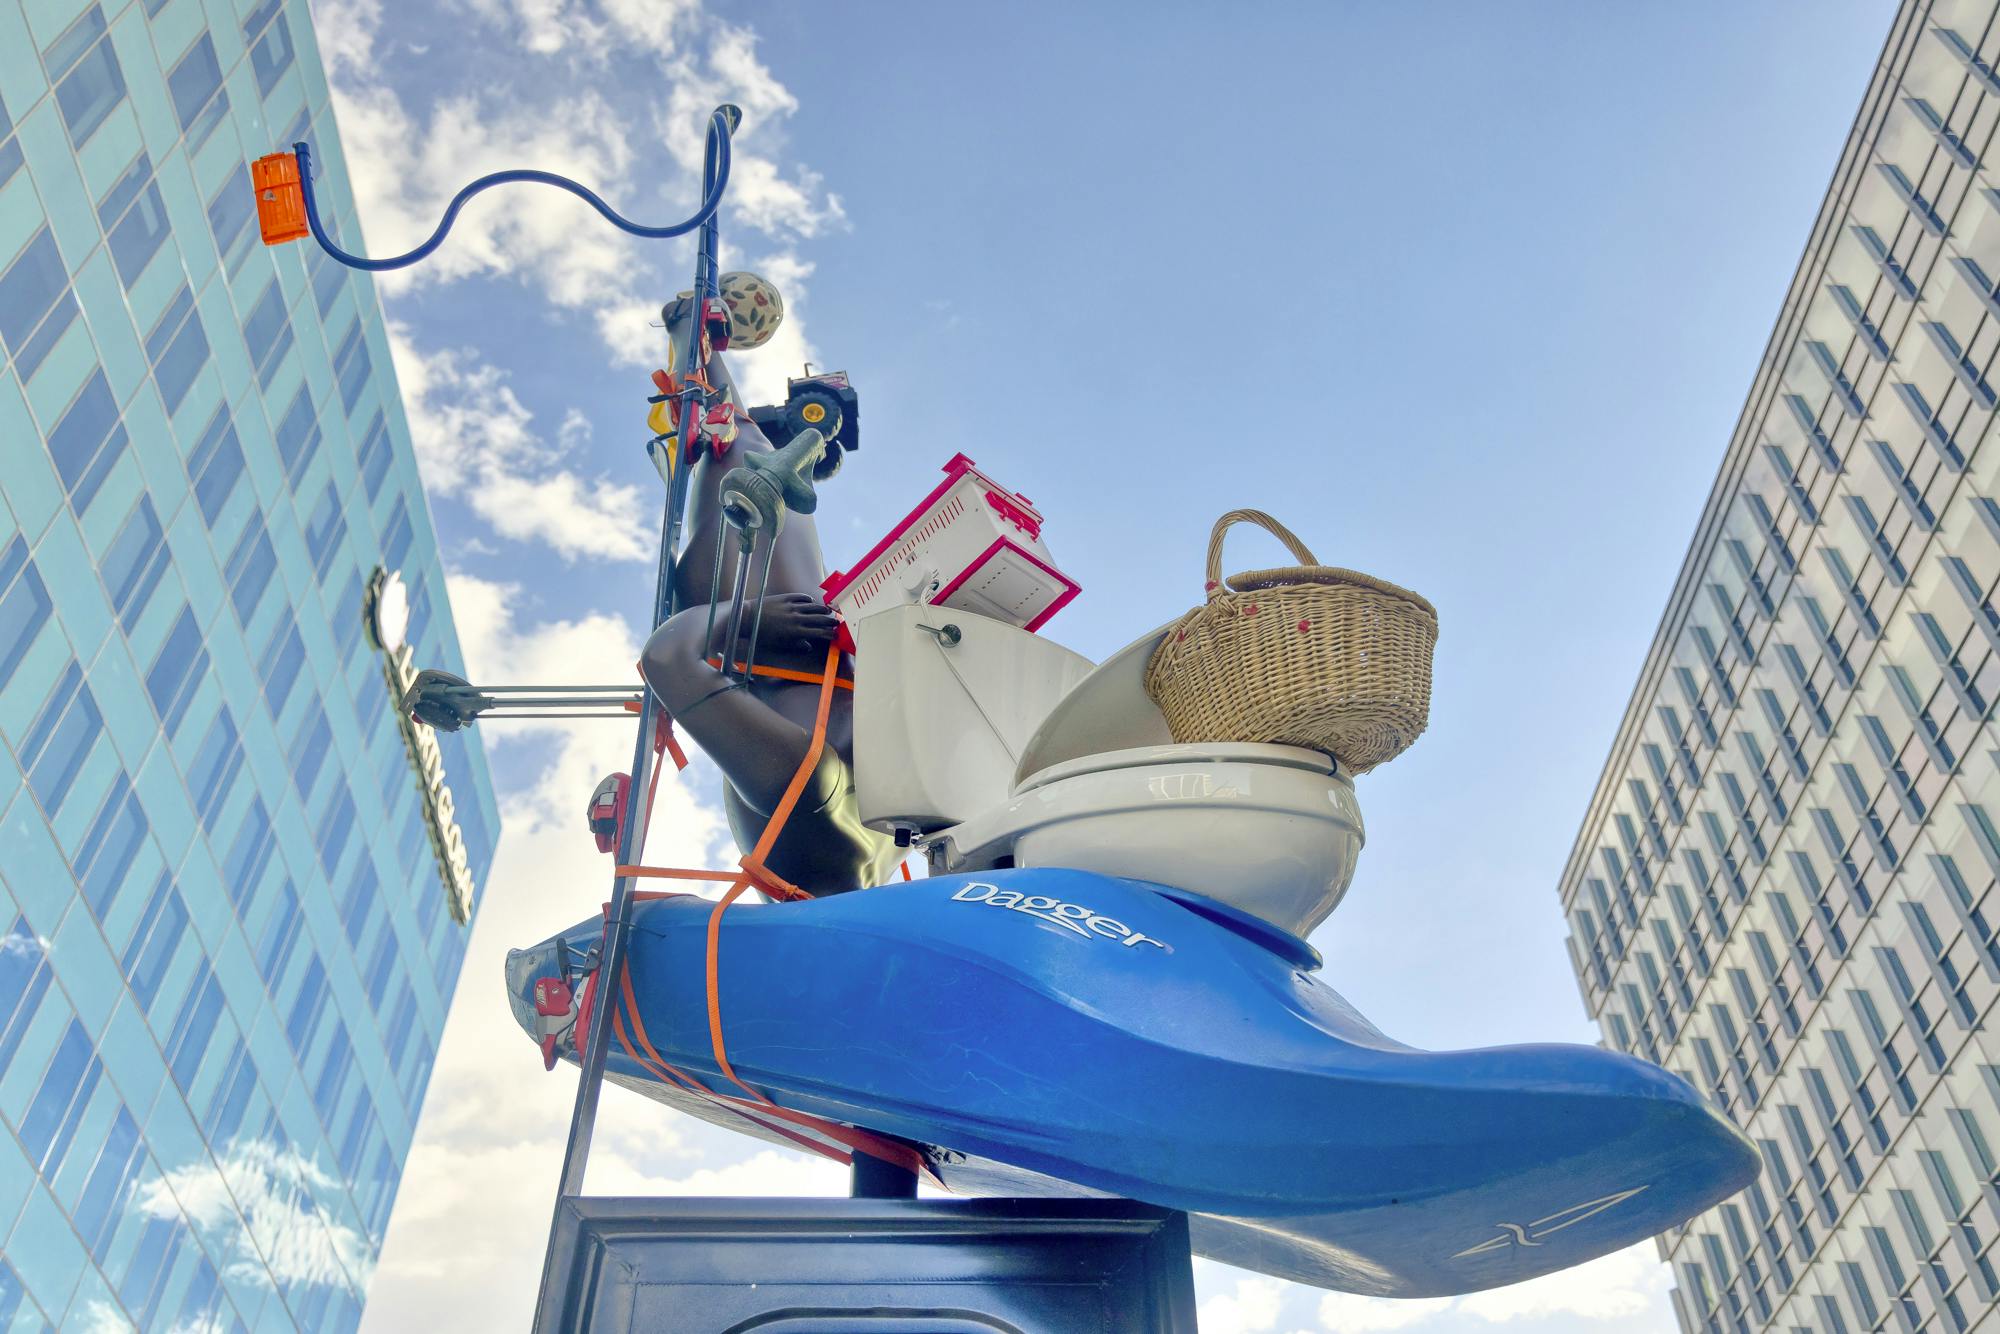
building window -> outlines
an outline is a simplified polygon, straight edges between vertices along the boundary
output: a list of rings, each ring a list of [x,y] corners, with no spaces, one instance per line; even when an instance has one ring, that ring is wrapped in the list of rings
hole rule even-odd
[[[343,338],[334,360],[335,369],[340,386],[344,408],[350,415],[367,386],[372,364],[358,315]]]
[[[2000,398],[1988,384],[1979,368],[1973,363],[1969,354],[1945,325],[1935,321],[1925,321],[1922,326],[1929,339],[1950,365],[1954,374],[1983,409],[1990,410],[2000,403]]]
[[[331,732],[324,710],[317,701],[309,699],[299,723],[290,758],[292,777],[301,802],[309,804],[316,780],[332,750]]]
[[[1947,854],[1931,853],[1928,859],[1946,903],[1978,954],[1983,968],[1990,980],[2000,981],[2000,944],[1954,858]]]
[[[280,456],[285,466],[288,479],[295,490],[302,475],[314,457],[322,437],[309,388],[302,383],[279,422],[275,434]]]
[[[1788,574],[1795,569],[1796,562],[1785,535],[1763,497],[1753,492],[1745,492],[1744,502],[1759,530],[1765,535],[1774,555]],[[1833,470],[1838,471],[1837,462]]]
[[[1850,228],[1851,232],[1897,294],[1906,300],[1915,301],[1918,297],[1918,288],[1903,265],[1896,260],[1889,247],[1871,227],[1857,225]]]
[[[221,71],[211,36],[205,31],[181,58],[168,75],[168,87],[179,122],[186,135],[188,151],[191,155],[203,145],[228,110],[229,100],[222,88]]]
[[[267,704],[274,721],[280,713],[292,690],[301,678],[305,668],[305,653],[294,619],[286,612],[273,631],[260,662]]]
[[[1851,494],[1845,497],[1852,518],[1866,539],[1890,580],[1899,587],[1908,583],[1908,574],[1886,532],[1886,525],[1874,515],[1872,510],[1863,497]]]
[[[195,982],[190,988],[187,1001],[177,1013],[163,1052],[176,1082],[184,1092],[191,1094],[204,1057],[223,1012],[223,994],[212,968],[204,960]]]
[[[1940,668],[1943,681],[1965,713],[1974,718],[1981,718],[1987,713],[1983,697],[1974,684],[1972,674],[1961,661],[1956,647],[1933,615],[1922,611],[1912,613],[1912,621],[1922,642]]]
[[[126,774],[118,772],[83,841],[74,869],[85,899],[100,918],[105,921],[150,828]]]
[[[0,690],[6,686],[51,614],[52,600],[28,555],[26,541],[17,534],[0,552]]]
[[[22,766],[27,772],[29,784],[51,817],[59,811],[102,729],[102,718],[89,687],[84,683],[80,667],[73,660],[63,673],[36,718],[18,755]]]
[[[184,605],[145,678],[147,690],[170,736],[176,733],[184,720],[194,694],[207,675],[208,655],[191,607]]]
[[[345,281],[349,270],[316,244],[308,253],[308,266],[316,304],[320,315],[324,318],[345,288]],[[336,218],[329,214],[321,217],[322,228],[337,245],[341,241]]]
[[[1891,789],[1906,812],[1913,821],[1921,822],[1926,815],[1926,808],[1906,767],[1902,761],[1899,749],[1890,737],[1886,728],[1878,717],[1862,713],[1858,719],[1863,737],[1878,762],[1889,776]]]
[[[262,386],[268,389],[278,366],[293,343],[293,334],[283,301],[282,290],[275,276],[266,285],[243,324],[245,342]]]
[[[146,346],[163,402],[170,414],[178,408],[200,370],[207,362],[210,350],[201,321],[185,282],[148,337]]]
[[[125,86],[120,65],[106,35],[106,22],[100,5],[93,5],[43,52],[43,66],[56,90],[56,102],[74,145],[79,151],[125,96]]]
[[[50,230],[45,225],[0,275],[0,333],[23,381],[30,380],[77,315],[78,309],[69,289],[67,272]]]
[[[392,461],[392,448],[383,413],[378,411],[371,420],[358,451],[359,470],[368,496],[371,502],[378,496]]]
[[[187,467],[197,501],[206,522],[213,527],[244,469],[245,461],[238,438],[226,406],[217,409],[189,457]]]
[[[232,278],[253,248],[253,233],[251,226],[255,210],[254,196],[246,164],[229,173],[228,180],[207,206],[206,212],[219,256]]]
[[[1958,762],[1952,758],[1952,749],[1944,740],[1944,730],[1930,714],[1930,705],[1918,692],[1908,673],[1891,662],[1882,666],[1882,673],[1902,710],[1916,726],[1916,738],[1922,745],[1941,774],[1950,774]]]
[[[346,525],[335,483],[328,481],[304,526],[305,541],[318,577],[324,581],[337,551],[346,535]],[[412,643],[417,637],[413,629],[410,635]]]
[[[1724,546],[1736,568],[1743,578],[1763,615],[1767,618],[1776,616],[1776,604],[1765,579],[1760,574],[1753,559],[1744,543],[1736,538],[1724,538]]]
[[[1691,670],[1683,666],[1675,666],[1673,672],[1682,694],[1692,712],[1698,732],[1708,747],[1713,748],[1719,743],[1713,720],[1701,697],[1701,689],[1696,683]],[[1691,783],[1699,784],[1699,769],[1690,762]]]
[[[267,920],[258,945],[258,964],[270,993],[274,996],[280,991],[280,983],[300,936],[302,918],[297,893],[288,880],[280,888],[277,902]]]
[[[1828,290],[1839,309],[1854,329],[1867,353],[1875,360],[1885,362],[1892,359],[1891,349],[1876,325],[1868,320],[1864,306],[1849,288],[1839,284],[1830,284]]]
[[[78,396],[47,436],[47,446],[77,514],[83,514],[100,490],[125,450],[128,438],[102,370],[94,372]]]
[[[1870,640],[1879,639],[1881,631],[1880,623],[1859,586],[1859,582],[1839,550],[1829,546],[1819,548],[1822,561],[1831,577],[1854,613],[1862,630]]]
[[[247,904],[272,856],[273,844],[269,816],[261,800],[254,797],[224,860],[224,883],[240,916]]]
[[[170,873],[162,872],[156,882],[140,922],[122,958],[122,970],[133,993],[143,1007],[150,1009],[190,923],[189,915]]]
[[[1973,80],[1988,93],[2000,95],[2000,78],[1991,67],[1977,55],[1975,50],[1956,30],[1940,27],[1932,27],[1931,32],[1964,67]]]
[[[1858,420],[1867,417],[1866,407],[1853,384],[1842,370],[1840,360],[1824,342],[1808,339],[1802,344],[1808,360],[1832,392],[1837,405],[1850,416]]]
[[[23,1033],[39,1012],[40,1002],[50,985],[51,971],[46,960],[46,945],[30,927],[25,918],[17,916],[6,933],[0,936],[0,1075],[9,1072],[16,1056],[21,1051]]]
[[[1819,456],[1824,466],[1830,471],[1837,472],[1841,470],[1840,458],[1824,428],[1820,425],[1817,412],[1805,398],[1793,392],[1784,396],[1786,405],[1805,436],[1808,444]]]
[[[294,61],[295,53],[288,21],[281,12],[282,0],[264,0],[243,24],[246,39],[251,41],[251,63],[262,96],[268,97],[282,75]]]
[[[1904,466],[1891,445],[1879,439],[1871,439],[1868,443],[1870,452],[1894,488],[1899,502],[1917,525],[1927,531],[1934,529],[1936,525],[1935,515],[1908,470]]]
[[[240,622],[247,625],[276,571],[276,558],[261,514],[254,512],[226,562],[225,575],[231,589],[231,598]]]
[[[129,290],[166,239],[169,223],[147,154],[141,152],[116,184],[112,186],[99,204],[99,217],[108,239],[108,248],[122,282]]]
[[[2000,613],[1995,610],[1968,564],[1958,556],[1945,556],[1940,561],[1941,567],[1971,613],[1974,622],[1993,649],[2000,652]]]
[[[406,500],[399,497],[386,530],[384,540],[384,560],[387,568],[400,569],[410,550],[413,539],[413,531]]]
[[[112,542],[98,567],[121,623],[128,635],[141,617],[169,562],[159,519],[149,496],[143,496]]]
[[[309,962],[298,992],[294,998],[287,1017],[286,1032],[289,1044],[294,1052],[303,1053],[310,1050],[325,1008],[327,987],[324,967],[315,955],[309,955]]]
[[[217,714],[188,768],[188,789],[206,829],[212,836],[244,759],[238,732],[226,705]]]
[[[1921,194],[1916,186],[1899,167],[1888,163],[1877,163],[1877,171],[1888,184],[1890,188],[1904,204],[1906,209],[1922,228],[1938,238],[1945,238],[1949,233],[1949,227],[1934,205]]]
[[[71,1019],[16,1130],[28,1157],[48,1180],[54,1180],[62,1170],[100,1080],[102,1069],[80,1020]]]
[[[320,817],[320,827],[316,832],[316,841],[320,850],[320,865],[330,877],[340,863],[340,856],[348,844],[348,836],[354,832],[354,798],[348,794],[348,786],[343,782],[334,788],[334,799],[326,808],[326,814]]]
[[[1933,409],[1916,385],[1898,380],[1892,387],[1898,400],[1919,427],[1926,441],[1940,457],[1947,469],[1954,473],[1962,472],[1965,467],[1965,457],[1957,445],[1950,430],[1945,427],[1937,409]]]

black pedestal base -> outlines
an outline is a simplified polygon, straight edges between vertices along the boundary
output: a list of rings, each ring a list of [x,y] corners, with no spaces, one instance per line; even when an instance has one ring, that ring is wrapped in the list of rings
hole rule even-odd
[[[635,1334],[639,1331],[710,1334],[1196,1334],[1188,1227],[1182,1214],[1122,1200],[640,1199],[580,1197],[562,1202],[554,1257],[541,1305],[540,1334]]]

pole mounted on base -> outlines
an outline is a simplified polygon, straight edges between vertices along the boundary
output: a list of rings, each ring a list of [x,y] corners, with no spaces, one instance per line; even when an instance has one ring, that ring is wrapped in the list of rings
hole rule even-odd
[[[699,207],[688,219],[664,226],[642,225],[622,216],[594,192],[567,177],[536,170],[501,171],[476,179],[453,197],[430,237],[403,254],[373,259],[345,251],[326,233],[313,189],[310,150],[305,142],[258,159],[251,170],[260,230],[266,246],[310,236],[324,252],[346,267],[372,272],[395,270],[425,259],[443,243],[464,205],[477,194],[501,184],[532,183],[560,188],[582,199],[613,225],[639,238],[666,239],[694,232],[697,329],[675,356],[671,392],[663,396],[684,451],[700,439],[700,426],[710,406],[704,371],[708,340],[700,336],[700,317],[719,296],[718,211],[729,180],[732,137],[742,121],[740,108],[723,104],[708,118]],[[621,868],[643,863],[645,800],[659,757],[653,742],[666,717],[653,692],[625,687],[476,687],[448,673],[422,673],[405,698],[414,714],[427,723],[452,731],[481,717],[618,716],[637,708],[637,736],[616,853]],[[582,1192],[615,1007],[608,996],[593,1011],[582,1051],[582,1068],[565,1153],[554,1222],[561,1223],[564,1203]],[[692,467],[690,458],[669,469],[654,593],[646,622],[649,633],[673,614],[678,553]],[[598,976],[616,976],[623,959],[635,878],[615,877]],[[535,1327],[552,1327],[563,1279],[555,1268],[557,1228],[553,1223]],[[745,496],[791,499],[788,479],[756,473],[744,485]]]

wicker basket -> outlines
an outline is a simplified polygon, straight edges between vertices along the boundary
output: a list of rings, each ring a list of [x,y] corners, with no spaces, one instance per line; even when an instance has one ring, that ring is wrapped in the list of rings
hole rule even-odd
[[[1265,513],[1240,509],[1221,516],[1211,533],[1206,564],[1208,600],[1170,628],[1148,665],[1145,687],[1164,712],[1175,741],[1280,743],[1328,751],[1353,773],[1365,772],[1405,751],[1427,725],[1437,621],[1434,608],[1418,594],[1364,574],[1320,565],[1295,535]],[[1284,541],[1301,565],[1249,572],[1220,581],[1220,562],[1225,532],[1240,520],[1256,523]]]

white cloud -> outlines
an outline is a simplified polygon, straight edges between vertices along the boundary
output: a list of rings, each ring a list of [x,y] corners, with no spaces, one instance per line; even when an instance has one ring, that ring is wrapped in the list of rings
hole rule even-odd
[[[1287,1285],[1276,1279],[1258,1275],[1240,1276],[1232,1290],[1212,1296],[1200,1303],[1197,1313],[1197,1322],[1203,1334],[1262,1334],[1275,1328],[1281,1311]]]
[[[317,12],[350,176],[370,253],[398,253],[428,236],[459,186],[487,172],[525,165],[560,173],[596,190],[619,212],[647,224],[686,214],[696,202],[707,114],[722,101],[742,106],[746,120],[734,143],[729,226],[789,239],[811,237],[846,221],[819,174],[801,164],[783,165],[768,149],[782,143],[781,122],[797,110],[797,100],[755,56],[755,34],[709,16],[692,3],[612,0],[597,9],[569,0],[472,0],[472,14],[520,43],[525,52],[601,64],[619,53],[650,52],[654,62],[646,86],[668,87],[635,116],[595,89],[609,84],[606,69],[563,68],[546,86],[573,91],[546,98],[460,94],[415,111],[381,79],[371,58],[380,27],[380,0],[324,0]],[[645,368],[660,364],[661,338],[650,326],[662,301],[685,282],[675,270],[687,252],[683,241],[667,250],[612,228],[577,197],[549,188],[511,186],[476,198],[459,217],[446,243],[420,265],[378,276],[385,296],[479,276],[523,281],[561,311],[580,313],[618,364]],[[637,157],[633,125],[652,125],[667,151]],[[660,183],[650,196],[631,187],[636,180]]]
[[[1577,1267],[1523,1283],[1473,1294],[1459,1299],[1459,1310],[1494,1324],[1564,1315],[1596,1322],[1620,1322],[1661,1308],[1671,1283],[1670,1275],[1649,1242]]]
[[[1410,1300],[1363,1297],[1339,1292],[1321,1295],[1316,1314],[1324,1330],[1356,1334],[1405,1329],[1461,1331],[1482,1326],[1516,1325],[1537,1328],[1559,1325],[1566,1330],[1586,1329],[1596,1334],[1638,1334],[1658,1328],[1666,1313],[1670,1276],[1648,1242],[1573,1268],[1517,1284],[1455,1297]]]
[[[314,34],[330,79],[353,78],[367,71],[373,61],[382,8],[381,0],[312,0]]]
[[[1453,1310],[1456,1298],[1416,1299],[1393,1299],[1373,1298],[1344,1293],[1327,1293],[1320,1298],[1317,1309],[1318,1320],[1324,1329],[1342,1334],[1374,1334],[1378,1331],[1398,1330],[1422,1324]]]
[[[405,325],[391,322],[390,341],[413,441],[427,491],[460,498],[501,536],[514,541],[545,544],[566,559],[650,560],[656,543],[648,496],[637,487],[600,477],[586,478],[560,465],[590,433],[588,420],[571,408],[559,428],[559,445],[552,449],[533,428],[534,417],[514,393],[503,371],[477,362],[470,351],[448,350],[427,354],[416,348]]]
[[[649,1193],[674,1196],[833,1196],[846,1194],[848,1179],[847,1170],[831,1160],[764,1148],[746,1159],[720,1166],[700,1168],[684,1176],[672,1180],[652,1182]]]

